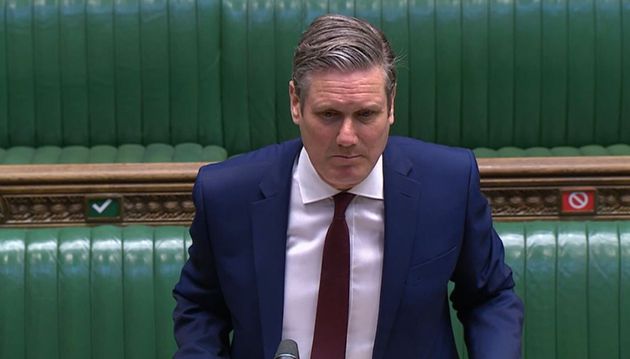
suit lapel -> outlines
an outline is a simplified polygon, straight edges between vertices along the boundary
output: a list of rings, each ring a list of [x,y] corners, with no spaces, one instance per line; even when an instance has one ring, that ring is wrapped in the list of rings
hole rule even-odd
[[[264,198],[251,204],[252,231],[253,245],[260,318],[265,358],[272,358],[276,348],[281,339],[284,295],[284,279],[286,248],[286,237],[293,162],[301,146],[301,142],[293,141],[281,149],[280,158],[276,165],[271,167],[269,171],[260,183],[260,191]]]
[[[388,145],[384,153],[384,185],[385,207],[385,231],[384,248],[383,271],[377,329],[373,354],[373,358],[384,358],[388,340],[390,336],[404,288],[407,272],[416,234],[416,223],[420,190],[420,183],[408,176],[412,169],[411,163],[404,154],[397,151],[395,147]]]

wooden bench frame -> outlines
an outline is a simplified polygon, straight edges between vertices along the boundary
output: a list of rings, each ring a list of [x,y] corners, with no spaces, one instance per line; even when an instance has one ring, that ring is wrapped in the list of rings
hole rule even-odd
[[[77,164],[55,165],[0,165],[0,227],[83,225],[103,221],[124,224],[140,223],[151,224],[189,224],[195,214],[190,192],[200,163],[148,163],[142,164]],[[489,200],[496,220],[519,220],[576,218],[585,219],[630,219],[630,156],[614,157],[567,157],[479,159],[482,190]],[[562,191],[594,191],[596,203],[593,212],[582,214],[563,214],[561,210]],[[88,217],[86,210],[89,198],[111,198],[119,200],[121,211],[120,217],[101,219]]]

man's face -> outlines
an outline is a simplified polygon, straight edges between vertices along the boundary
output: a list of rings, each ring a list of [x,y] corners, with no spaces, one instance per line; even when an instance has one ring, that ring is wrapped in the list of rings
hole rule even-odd
[[[289,87],[293,122],[299,126],[304,146],[316,171],[323,180],[336,189],[345,190],[353,187],[367,177],[385,148],[390,128],[394,121],[393,108],[393,93],[391,100],[391,108],[388,108],[388,100],[385,90],[385,73],[379,66],[370,69],[351,72],[340,72],[336,71],[318,72],[310,75],[308,89],[302,104],[296,93],[292,82]]]

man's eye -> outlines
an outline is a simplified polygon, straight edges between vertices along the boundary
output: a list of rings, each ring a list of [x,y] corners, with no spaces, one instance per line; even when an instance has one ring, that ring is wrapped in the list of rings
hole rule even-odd
[[[375,113],[374,111],[370,110],[363,110],[358,113],[358,116],[362,119],[368,119],[372,117]]]
[[[321,113],[321,117],[325,119],[334,119],[336,117],[336,113],[333,111],[325,111]]]

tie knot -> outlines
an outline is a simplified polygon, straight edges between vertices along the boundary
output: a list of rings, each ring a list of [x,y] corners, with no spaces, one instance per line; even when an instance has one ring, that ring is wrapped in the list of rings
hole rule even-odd
[[[349,204],[355,196],[354,194],[347,192],[341,192],[333,196],[334,202],[335,203],[334,218],[345,218],[345,212]]]

